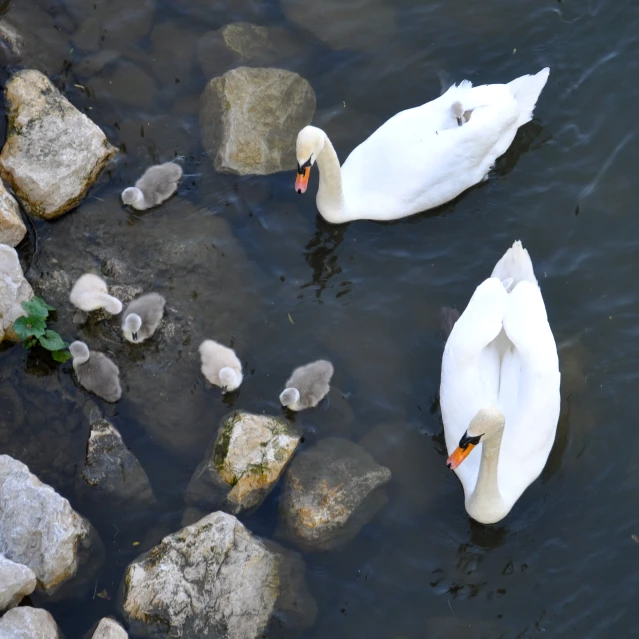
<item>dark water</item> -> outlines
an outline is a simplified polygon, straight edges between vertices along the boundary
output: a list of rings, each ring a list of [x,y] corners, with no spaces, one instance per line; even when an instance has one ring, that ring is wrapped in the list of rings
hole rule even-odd
[[[317,621],[305,638],[430,638],[629,637],[637,633],[633,608],[639,594],[638,543],[639,463],[636,459],[639,295],[636,291],[638,182],[635,176],[639,9],[632,0],[462,0],[363,2],[346,29],[356,49],[336,49],[287,20],[278,2],[149,1],[21,0],[10,5],[8,16],[29,20],[38,41],[36,60],[74,104],[88,114],[124,152],[79,208],[52,223],[36,223],[20,253],[35,289],[60,308],[55,326],[66,338],[85,337],[94,348],[111,350],[122,371],[125,395],[119,405],[103,407],[149,474],[159,501],[157,509],[127,517],[79,499],[76,483],[87,440],[86,395],[76,387],[68,364],[56,369],[17,346],[0,351],[0,450],[21,459],[95,523],[107,548],[107,560],[94,589],[79,602],[45,603],[69,638],[81,636],[100,616],[114,613],[114,597],[125,567],[139,552],[180,526],[184,488],[218,422],[231,406],[279,414],[278,394],[292,367],[323,355],[334,361],[336,387],[329,408],[298,415],[308,445],[329,434],[360,441],[394,473],[387,507],[343,551],[306,555],[309,587],[320,607]],[[327,129],[342,159],[389,115],[440,95],[440,73],[478,83],[503,82],[550,65],[552,71],[532,122],[522,129],[488,181],[438,210],[390,224],[359,222],[334,228],[318,217],[315,207],[316,176],[305,199],[293,194],[293,173],[244,178],[215,174],[198,138],[198,98],[206,83],[194,53],[198,36],[241,18],[292,30],[300,51],[280,64],[307,77],[317,95],[316,121]],[[563,405],[556,443],[545,471],[501,524],[485,528],[470,521],[464,510],[461,486],[445,466],[442,426],[437,400],[442,347],[437,317],[442,304],[461,308],[515,238],[530,250],[560,350]],[[89,267],[124,285],[161,291],[168,299],[167,330],[155,343],[129,349],[108,322],[76,332],[65,297],[71,281]],[[183,154],[189,178],[166,207],[135,216],[121,209],[117,196],[149,163],[170,158]],[[201,379],[196,349],[205,336],[233,342],[249,373],[237,396],[225,401]],[[272,537],[277,523],[277,489],[254,515],[243,520],[255,533]],[[87,70],[87,56],[107,48],[116,59],[96,73]],[[78,29],[93,12],[99,13],[98,36],[79,39]]]

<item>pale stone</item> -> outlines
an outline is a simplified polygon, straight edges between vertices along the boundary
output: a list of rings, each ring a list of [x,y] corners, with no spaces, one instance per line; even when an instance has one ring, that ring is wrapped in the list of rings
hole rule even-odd
[[[20,214],[18,203],[0,181],[0,244],[5,244],[14,247],[20,243],[26,234],[27,230]]]
[[[33,298],[33,290],[25,278],[15,249],[4,244],[0,244],[0,342],[5,339],[16,341],[18,339],[12,328],[14,321],[19,317],[27,314],[20,304]]]
[[[36,586],[36,577],[32,570],[26,566],[12,561],[0,554],[0,613],[19,604],[23,597],[32,593]]]
[[[283,69],[239,67],[211,80],[208,84],[201,98],[200,122],[205,150],[218,171],[243,175],[250,174],[263,175],[296,168],[295,143],[299,130],[310,123],[313,117],[316,103],[314,91],[308,82],[297,74]]]
[[[4,180],[10,185],[28,213],[44,219],[54,218],[77,206],[116,151],[99,128],[67,100],[42,73],[34,70],[25,70],[14,74],[6,86],[6,96],[9,106],[9,126],[7,139],[0,155],[0,172]]]
[[[111,618],[105,617],[99,623],[91,639],[128,639],[128,634],[120,624]]]
[[[59,631],[56,623],[50,613],[42,609],[38,609],[30,607],[19,607],[8,611],[0,620],[0,639],[60,639],[61,635]]]

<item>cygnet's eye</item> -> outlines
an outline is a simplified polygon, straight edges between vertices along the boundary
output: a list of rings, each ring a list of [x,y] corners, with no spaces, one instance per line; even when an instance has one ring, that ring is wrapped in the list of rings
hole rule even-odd
[[[459,447],[464,450],[470,445],[477,446],[475,445],[479,444],[483,434],[476,436],[472,437],[465,433],[460,440]]]

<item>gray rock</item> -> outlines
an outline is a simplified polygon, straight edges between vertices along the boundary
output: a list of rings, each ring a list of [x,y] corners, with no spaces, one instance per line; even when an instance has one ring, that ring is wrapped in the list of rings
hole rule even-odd
[[[128,635],[122,626],[116,621],[105,616],[99,623],[91,638],[92,639],[127,639]]]
[[[237,66],[263,66],[272,65],[283,59],[294,56],[301,56],[303,52],[303,44],[292,33],[281,27],[267,27],[244,22],[235,22],[205,34],[199,40],[197,46],[197,56],[205,76],[209,78],[219,75]]]
[[[0,342],[5,339],[14,341],[18,339],[12,328],[14,322],[18,317],[26,315],[21,303],[33,298],[33,290],[25,278],[15,249],[4,244],[0,244]]]
[[[314,91],[306,80],[295,73],[281,69],[240,67],[211,80],[208,84],[201,98],[200,122],[205,150],[218,171],[243,175],[250,174],[263,175],[296,168],[295,142],[298,131],[310,123],[314,114],[316,101]]]
[[[26,234],[27,230],[20,213],[18,203],[0,181],[0,244],[5,244],[14,247],[20,243]]]
[[[279,533],[286,536],[302,548],[309,550],[326,550],[340,545],[353,538],[359,531],[386,503],[386,494],[379,488],[391,480],[391,470],[378,465],[364,449],[349,440],[338,438],[327,438],[310,448],[298,453],[286,472],[280,506],[281,527]]]
[[[75,207],[83,198],[106,164],[116,151],[98,127],[66,100],[43,74],[34,70],[26,70],[14,74],[6,86],[6,97],[9,104],[9,124],[8,137],[0,155],[0,172],[3,178],[12,188],[27,211],[37,217],[48,219],[54,218]]]
[[[226,497],[222,508],[235,514],[255,508],[261,504],[278,481],[299,443],[300,434],[294,426],[284,420],[265,415],[257,415],[241,411],[236,411],[222,420],[217,437],[192,477],[185,494],[185,501],[189,504],[211,507],[219,507],[221,498]]]
[[[119,432],[105,418],[91,423],[91,431],[87,447],[85,466],[80,474],[87,488],[85,492],[112,507],[138,510],[147,508],[155,503],[155,498],[147,475],[137,459],[124,443]]]
[[[81,564],[88,564],[92,554],[102,550],[97,534],[90,523],[72,509],[69,502],[34,476],[24,464],[6,455],[0,455],[0,552],[13,561],[28,566],[36,574],[38,588],[51,595],[66,582],[77,576]],[[85,579],[90,578],[85,571]]]
[[[61,634],[53,617],[46,610],[29,607],[19,607],[8,611],[0,620],[0,639],[61,639]]]
[[[220,639],[258,639],[273,621],[293,630],[310,628],[316,615],[316,605],[306,588],[304,563],[298,554],[284,549],[273,543],[255,537],[232,515],[216,511],[196,523],[164,538],[160,544],[134,561],[126,570],[121,594],[123,612],[133,635],[157,639],[171,637],[198,639],[205,637]]]
[[[335,49],[352,49],[364,52],[374,52],[389,41],[396,31],[395,10],[383,0],[325,0],[320,3],[309,3],[304,0],[281,0],[281,7],[287,19],[305,28]],[[366,27],[362,28],[362,16],[366,18]]]
[[[4,555],[0,554],[0,612],[3,612],[18,605],[24,596],[31,594],[35,590],[36,584],[36,577],[32,570],[26,566],[7,559]]]

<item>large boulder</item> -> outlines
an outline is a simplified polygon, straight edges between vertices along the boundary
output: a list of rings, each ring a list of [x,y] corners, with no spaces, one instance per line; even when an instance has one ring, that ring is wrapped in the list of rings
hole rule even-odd
[[[33,298],[33,290],[25,278],[15,249],[5,244],[0,244],[0,342],[6,339],[15,341],[18,339],[12,328],[14,322],[18,317],[27,315],[20,304]]]
[[[147,475],[137,459],[124,443],[119,432],[106,419],[100,419],[91,423],[91,431],[87,447],[85,466],[81,472],[81,476],[86,488],[84,493],[90,495],[93,500],[99,500],[101,504],[127,510],[138,510],[147,508],[155,503],[155,498]]]
[[[0,620],[0,639],[60,639],[61,635],[55,621],[49,612],[45,610],[28,607],[19,607],[8,611]]]
[[[12,247],[17,246],[22,240],[26,234],[27,230],[20,213],[18,203],[0,181],[0,244],[5,244]]]
[[[335,49],[352,49],[364,52],[374,52],[389,42],[396,30],[395,9],[383,0],[326,0],[310,3],[303,0],[281,0],[281,7],[287,19],[307,29]],[[365,20],[365,28],[363,28],[363,20]]]
[[[101,551],[101,544],[91,524],[72,509],[68,501],[34,476],[24,464],[6,455],[0,455],[0,552],[13,561],[28,566],[36,575],[39,589],[50,595],[54,593],[66,582],[77,576],[80,567],[87,568],[90,559]],[[90,576],[85,572],[83,582]],[[97,568],[94,562],[91,568]]]
[[[305,550],[327,550],[340,545],[353,538],[366,523],[385,505],[387,498],[381,487],[391,479],[391,472],[388,468],[381,466],[360,446],[346,439],[333,437],[321,440],[314,446],[299,453],[287,469],[280,505],[281,528],[279,532]]]
[[[300,434],[294,426],[284,420],[269,416],[237,411],[222,420],[217,437],[193,475],[184,497],[188,504],[217,508],[225,497],[223,508],[235,514],[259,506],[277,482],[300,442]]]
[[[92,639],[128,639],[128,634],[118,622],[105,616],[99,623],[91,638]]]
[[[259,68],[239,67],[211,80],[208,84],[201,98],[200,122],[205,150],[218,171],[243,175],[250,174],[264,175],[286,170],[293,170],[296,166],[295,143],[299,130],[311,122],[315,109],[316,101],[313,89],[305,79],[293,72],[275,68]]]
[[[0,154],[0,175],[12,188],[26,210],[34,216],[46,219],[54,218],[73,208],[81,201],[104,167],[116,151],[99,128],[67,100],[41,72],[34,70],[25,70],[12,75],[5,92],[9,107],[9,128],[6,142]]]
[[[316,606],[306,587],[304,562],[297,553],[283,549],[276,544],[255,537],[232,515],[216,511],[192,525],[164,538],[160,544],[137,559],[127,568],[121,593],[123,613],[133,635],[157,639],[169,637],[196,639],[207,637],[218,639],[258,639],[272,623],[294,630],[311,627],[316,614]]]
[[[12,561],[0,554],[0,613],[19,604],[24,596],[31,594],[35,590],[36,584],[36,577],[32,570],[26,566]]]

